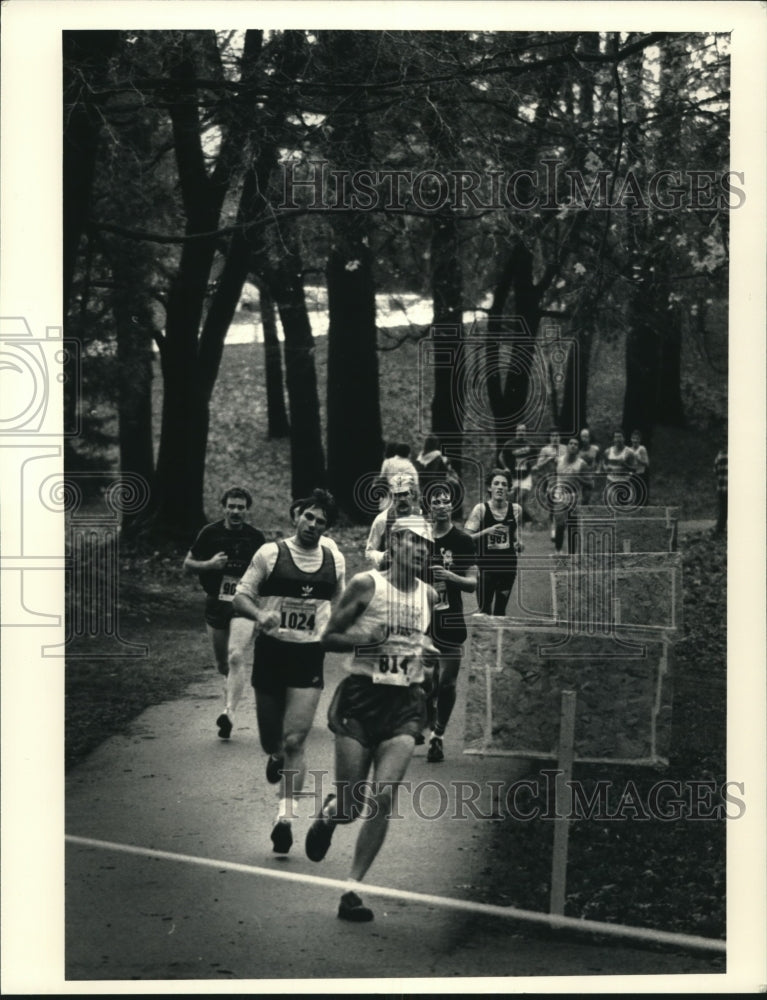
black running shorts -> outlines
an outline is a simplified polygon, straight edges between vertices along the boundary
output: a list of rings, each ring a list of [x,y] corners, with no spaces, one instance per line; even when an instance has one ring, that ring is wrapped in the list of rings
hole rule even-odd
[[[324,662],[324,651],[318,642],[306,643],[298,643],[279,640],[265,634],[258,634],[255,641],[253,667],[251,681],[253,687],[258,691],[270,694],[280,694],[287,688],[324,688],[323,666]]]
[[[206,624],[215,629],[227,629],[233,616],[233,602],[229,601],[221,601],[214,595],[206,595],[204,614]]]
[[[383,742],[399,735],[408,735],[414,738],[422,731],[427,722],[425,693],[421,686],[398,687],[376,684],[366,675],[350,675],[339,684],[328,710],[328,726],[334,734],[351,737],[368,749],[373,749]]]

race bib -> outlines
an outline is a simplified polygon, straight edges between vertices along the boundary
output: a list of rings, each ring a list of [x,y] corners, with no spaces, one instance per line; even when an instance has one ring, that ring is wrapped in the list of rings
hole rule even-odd
[[[230,576],[224,575],[221,584],[218,595],[218,600],[223,601],[231,602],[234,598],[238,582],[238,578]]]
[[[408,670],[415,658],[412,653],[408,655],[392,654],[384,654],[378,657],[372,676],[373,683],[405,687],[409,686]]]
[[[510,539],[508,525],[501,524],[496,526],[494,530],[488,537],[488,549],[498,550],[510,548]]]
[[[315,630],[317,602],[290,598],[283,598],[280,607],[280,623],[278,627],[280,633],[297,633],[304,637],[313,634]]]

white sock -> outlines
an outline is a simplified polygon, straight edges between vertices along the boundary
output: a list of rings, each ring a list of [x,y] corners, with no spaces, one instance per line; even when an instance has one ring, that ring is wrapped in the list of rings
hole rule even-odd
[[[295,799],[291,797],[289,798],[281,798],[279,802],[277,821],[284,820],[290,822],[295,816],[296,804]]]

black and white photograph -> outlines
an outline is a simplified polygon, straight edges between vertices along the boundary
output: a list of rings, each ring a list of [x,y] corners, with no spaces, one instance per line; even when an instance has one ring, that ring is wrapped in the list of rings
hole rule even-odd
[[[767,981],[765,750],[765,179],[767,12],[757,3],[417,2],[8,0],[3,4],[1,114],[0,423],[2,571],[2,976],[4,993],[443,993],[760,992]]]

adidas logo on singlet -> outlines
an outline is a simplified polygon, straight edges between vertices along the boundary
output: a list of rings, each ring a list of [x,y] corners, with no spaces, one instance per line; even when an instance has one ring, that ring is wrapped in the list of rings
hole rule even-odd
[[[310,596],[313,590],[313,585],[303,585],[302,588],[302,597],[306,597]]]

